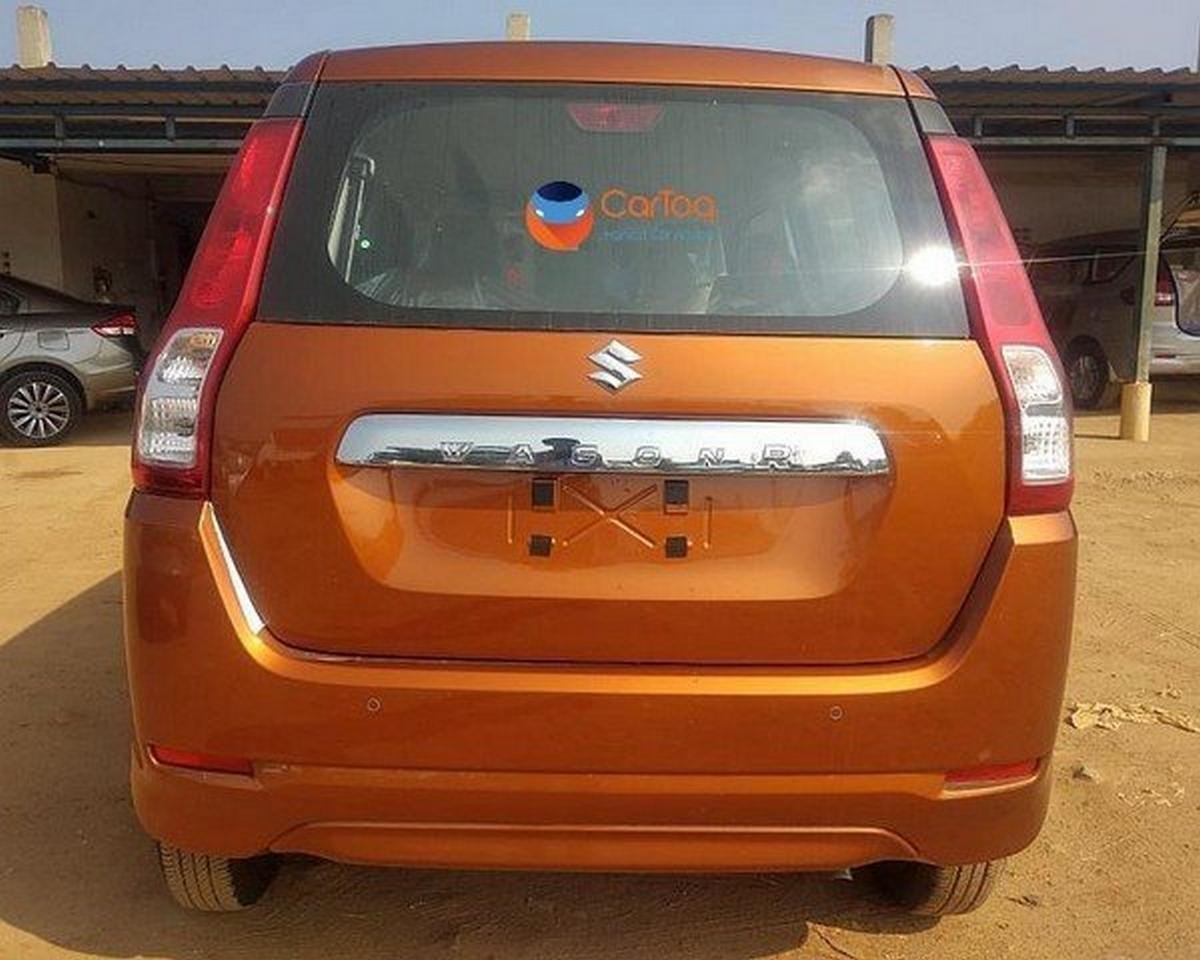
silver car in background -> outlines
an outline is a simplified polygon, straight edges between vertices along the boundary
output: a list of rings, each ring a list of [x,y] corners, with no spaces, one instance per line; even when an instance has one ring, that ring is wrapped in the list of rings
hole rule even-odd
[[[1077,407],[1092,408],[1104,406],[1116,397],[1114,370],[1133,364],[1133,332],[1139,271],[1138,236],[1132,232],[1115,232],[1064,239],[1039,248],[1029,271],[1049,328],[1061,356]],[[1170,229],[1162,238],[1155,293],[1150,370],[1151,378],[1172,375],[1200,375],[1200,227]]]
[[[90,302],[14,277],[0,275],[0,440],[20,446],[46,446],[63,441],[85,412],[132,398],[142,357],[132,306]]]

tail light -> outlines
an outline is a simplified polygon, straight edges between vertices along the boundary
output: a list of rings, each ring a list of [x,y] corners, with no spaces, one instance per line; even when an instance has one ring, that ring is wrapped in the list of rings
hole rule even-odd
[[[1176,294],[1174,280],[1169,265],[1164,261],[1160,261],[1157,276],[1155,299],[1155,306],[1163,306],[1170,307],[1176,305]]]
[[[141,385],[133,460],[133,483],[138,490],[203,498],[208,490],[208,460],[216,395],[222,374],[254,311],[271,235],[302,124],[299,119],[265,119],[253,124],[227,176],[179,295]]]
[[[1071,408],[1057,356],[1003,212],[972,146],[964,140],[951,136],[929,136],[926,147],[952,230],[965,260],[962,281],[974,337],[979,342],[993,372],[1005,411],[1008,440],[1008,512],[1016,514],[1057,511],[1068,507],[1073,489]]]
[[[135,314],[130,313],[121,313],[92,325],[92,331],[99,335],[107,337],[133,337],[137,335]]]

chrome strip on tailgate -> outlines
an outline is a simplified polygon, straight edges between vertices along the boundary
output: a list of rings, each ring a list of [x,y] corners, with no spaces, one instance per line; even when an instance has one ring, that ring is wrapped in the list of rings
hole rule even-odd
[[[836,476],[874,476],[888,473],[889,460],[881,438],[871,426],[857,421],[636,419],[496,415],[372,414],[359,417],[348,426],[335,455],[341,464],[363,466],[440,467],[543,472],[667,474],[688,473],[744,474],[771,472]]]

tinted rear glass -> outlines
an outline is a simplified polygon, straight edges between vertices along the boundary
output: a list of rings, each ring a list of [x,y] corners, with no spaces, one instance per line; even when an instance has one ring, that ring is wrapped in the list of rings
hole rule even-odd
[[[943,216],[908,105],[902,98],[635,87],[379,83],[326,85],[317,92],[285,199],[259,307],[262,317],[308,322],[551,329],[783,331],[902,336],[965,336],[966,322]]]

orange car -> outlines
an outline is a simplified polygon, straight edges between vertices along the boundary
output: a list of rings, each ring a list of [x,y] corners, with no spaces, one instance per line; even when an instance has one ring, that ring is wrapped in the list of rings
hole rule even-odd
[[[1072,416],[1055,355],[1003,216],[977,159],[918,78],[888,67],[744,50],[598,44],[535,43],[408,46],[313,55],[292,70],[236,158],[141,389],[125,540],[126,637],[134,719],[132,788],[140,820],[158,843],[168,888],[183,905],[214,911],[244,907],[263,894],[280,853],[409,866],[627,871],[779,871],[866,868],[898,902],[926,914],[968,911],[986,896],[1002,859],[1033,841],[1045,813],[1073,611]]]

